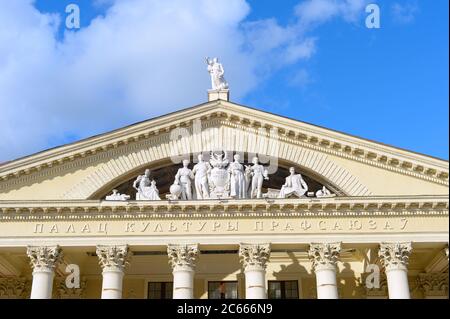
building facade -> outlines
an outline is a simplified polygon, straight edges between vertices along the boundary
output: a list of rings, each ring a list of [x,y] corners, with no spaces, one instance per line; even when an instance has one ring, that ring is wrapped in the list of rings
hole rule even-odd
[[[74,143],[45,151],[0,165],[0,298],[295,298],[448,298],[448,165],[446,161],[404,150],[242,106],[229,101],[227,88],[210,91],[206,103]]]

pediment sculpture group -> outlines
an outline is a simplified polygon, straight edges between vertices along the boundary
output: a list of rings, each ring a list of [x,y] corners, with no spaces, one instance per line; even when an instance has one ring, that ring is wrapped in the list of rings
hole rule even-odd
[[[166,195],[166,199],[173,200],[231,199],[261,198],[265,197],[274,198],[304,197],[308,190],[308,186],[301,174],[296,174],[294,167],[289,168],[290,175],[286,179],[280,190],[272,190],[264,194],[262,192],[263,181],[269,179],[268,170],[259,163],[258,157],[254,157],[251,165],[244,165],[240,163],[240,154],[234,154],[232,162],[228,160],[226,152],[215,153],[211,151],[209,162],[205,161],[202,154],[198,154],[198,163],[194,165],[192,169],[189,168],[190,160],[183,160],[182,167],[178,169],[173,182],[169,190],[170,194]],[[136,192],[136,200],[161,200],[155,181],[150,178],[151,171],[147,168],[143,175],[139,175],[132,185]],[[128,200],[131,196],[119,193],[113,189],[113,194],[106,196],[106,200]],[[315,197],[326,197],[335,196],[325,186],[315,193]]]

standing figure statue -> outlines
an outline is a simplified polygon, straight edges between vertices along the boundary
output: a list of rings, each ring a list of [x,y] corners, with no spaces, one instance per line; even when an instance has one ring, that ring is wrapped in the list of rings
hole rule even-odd
[[[239,163],[240,158],[240,154],[234,154],[234,162],[230,163],[228,168],[228,172],[230,175],[230,197],[242,199],[248,197],[246,196],[247,188],[244,173],[243,165]]]
[[[207,56],[206,60],[208,72],[210,73],[212,85],[212,90],[223,90],[228,89],[229,86],[224,77],[224,71],[223,67],[221,63],[219,63],[218,58],[214,58],[212,59],[208,57]]]
[[[250,167],[251,171],[252,180],[251,187],[251,198],[255,198],[256,194],[256,198],[262,198],[262,188],[263,180],[268,180],[268,173],[267,169],[265,169],[263,165],[259,164],[259,159],[256,157],[254,157],[252,162],[253,166]]]
[[[286,179],[285,184],[283,185],[281,189],[278,197],[281,198],[287,198],[291,196],[291,195],[295,195],[299,198],[303,196],[308,190],[308,186],[301,176],[301,174],[295,174],[295,168],[291,166],[289,170],[290,174]]]
[[[179,169],[178,169],[177,173],[175,177],[174,185],[179,185],[181,188],[181,199],[186,200],[192,200],[192,182],[190,182],[194,179],[194,175],[191,169],[188,168],[189,162],[189,160],[183,160],[183,167]]]
[[[203,155],[200,153],[198,156],[198,163],[194,166],[192,171],[195,176],[195,187],[197,199],[209,199],[209,194],[208,175],[211,169],[211,165],[203,160]]]

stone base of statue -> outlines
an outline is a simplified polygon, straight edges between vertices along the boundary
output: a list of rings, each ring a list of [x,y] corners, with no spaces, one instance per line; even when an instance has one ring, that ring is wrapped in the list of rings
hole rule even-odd
[[[274,199],[279,197],[280,190],[278,189],[276,189],[268,188],[266,193],[265,193],[262,195],[264,199],[265,198]]]
[[[220,90],[208,90],[208,101],[212,101],[219,100],[229,101],[229,89],[222,89]]]

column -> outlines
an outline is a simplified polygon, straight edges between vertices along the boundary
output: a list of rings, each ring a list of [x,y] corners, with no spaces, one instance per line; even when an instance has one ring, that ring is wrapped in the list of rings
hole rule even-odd
[[[193,291],[195,270],[196,260],[198,256],[198,244],[176,245],[168,244],[167,251],[169,259],[169,263],[173,270],[173,299],[193,299],[194,295]]]
[[[270,244],[240,244],[239,255],[244,268],[246,291],[246,299],[267,299],[266,276],[266,264],[270,256]]]
[[[394,243],[380,243],[379,255],[381,262],[385,268],[387,278],[389,298],[392,299],[410,299],[410,293],[408,280],[407,267],[409,262],[409,258],[412,248],[411,242],[398,242]]]
[[[317,295],[317,299],[338,299],[338,294],[336,276],[336,264],[339,258],[341,247],[341,243],[310,243],[309,256],[313,264],[313,269],[316,275]]]
[[[29,246],[27,249],[27,254],[30,259],[33,270],[33,277],[31,293],[31,299],[51,299],[52,297],[53,282],[54,276],[54,271],[61,259],[62,255],[61,250],[59,246]]]
[[[99,263],[102,268],[102,290],[101,299],[122,299],[122,292],[124,269],[128,262],[129,250],[127,245],[121,245],[119,246],[97,246],[96,253],[99,259]]]

